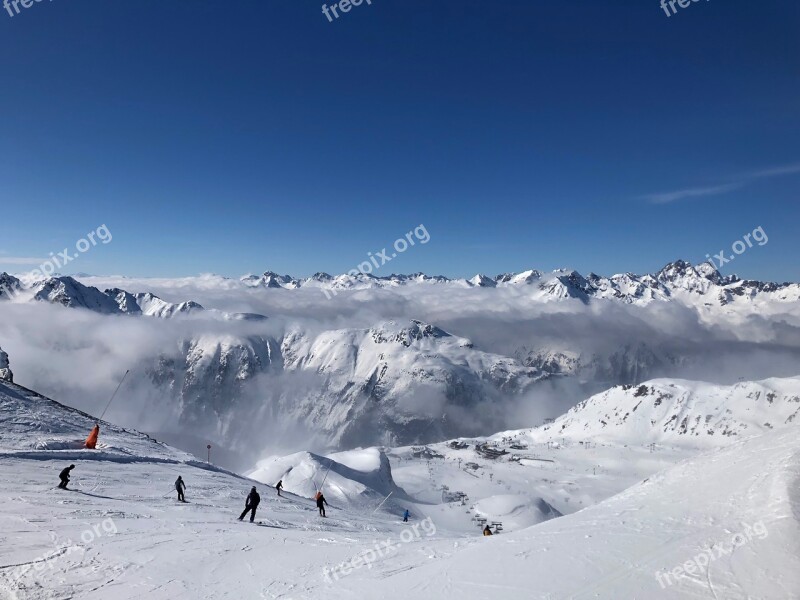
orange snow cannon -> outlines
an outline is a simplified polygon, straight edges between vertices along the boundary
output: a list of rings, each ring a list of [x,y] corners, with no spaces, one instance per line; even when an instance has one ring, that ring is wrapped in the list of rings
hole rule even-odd
[[[96,424],[91,431],[85,442],[85,448],[90,449],[95,449],[97,443],[100,430],[99,426],[100,425]]]

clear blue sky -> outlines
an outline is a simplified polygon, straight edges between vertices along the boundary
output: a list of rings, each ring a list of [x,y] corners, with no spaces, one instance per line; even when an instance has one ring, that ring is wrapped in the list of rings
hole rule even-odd
[[[0,270],[23,271],[19,263],[59,251],[104,222],[113,233],[113,242],[92,250],[65,270],[108,274],[173,276],[212,272],[233,276],[270,269],[304,276],[319,270],[343,273],[422,222],[431,234],[431,243],[410,250],[377,273],[424,271],[459,276],[565,266],[585,272],[649,272],[678,257],[698,262],[761,225],[770,243],[747,251],[722,272],[773,280],[800,280],[800,1],[717,0],[694,3],[668,18],[655,0],[373,0],[328,23],[319,0],[55,0],[36,3],[12,17],[0,11],[0,115]]]

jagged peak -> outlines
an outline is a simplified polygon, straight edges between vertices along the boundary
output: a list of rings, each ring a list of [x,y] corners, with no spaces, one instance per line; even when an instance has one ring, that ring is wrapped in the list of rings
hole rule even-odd
[[[0,347],[0,380],[7,381],[13,383],[13,372],[11,371],[9,359],[8,354]]]
[[[467,282],[476,287],[496,287],[497,283],[496,280],[489,277],[483,274],[479,273],[467,281]]]

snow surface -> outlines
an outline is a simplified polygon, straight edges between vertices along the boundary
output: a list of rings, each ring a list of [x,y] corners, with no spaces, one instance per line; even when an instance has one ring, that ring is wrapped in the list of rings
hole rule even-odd
[[[269,486],[210,466],[141,434],[101,423],[101,447],[93,452],[79,447],[95,419],[8,382],[0,382],[0,595],[13,599],[112,598],[410,598],[649,598],[783,599],[796,597],[800,587],[800,438],[796,422],[748,439],[724,438],[724,446],[701,455],[684,445],[651,451],[642,444],[603,444],[591,447],[566,437],[560,444],[536,442],[524,432],[509,432],[490,438],[418,447],[353,450],[324,457],[306,453],[265,460],[253,474],[273,485],[282,476],[287,496],[281,499]],[[663,583],[664,573],[688,562],[712,545],[717,548],[704,571]],[[327,520],[319,517],[303,480],[319,480],[330,466],[324,490],[331,504]],[[254,482],[262,494],[256,525],[235,521]],[[70,462],[77,465],[68,491],[54,489],[59,471]],[[474,519],[503,520],[504,531],[487,539]],[[494,443],[507,454],[491,459],[475,450],[475,444]],[[173,483],[179,473],[186,482],[188,503],[177,503]],[[467,495],[463,502],[442,497],[457,490]],[[537,521],[536,510],[554,517],[557,510],[565,516]],[[399,521],[405,507],[412,512],[411,524]],[[387,491],[395,491],[383,507],[377,507]]]

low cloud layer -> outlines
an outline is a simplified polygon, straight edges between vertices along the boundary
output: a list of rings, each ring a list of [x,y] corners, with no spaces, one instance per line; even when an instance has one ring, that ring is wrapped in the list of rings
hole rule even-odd
[[[299,329],[314,334],[331,329],[368,328],[388,319],[403,322],[415,319],[432,323],[453,334],[470,340],[478,350],[523,359],[532,351],[572,352],[587,361],[593,355],[610,357],[624,348],[644,354],[642,371],[652,375],[700,379],[720,383],[798,374],[797,361],[800,356],[800,320],[797,309],[787,302],[785,311],[762,316],[754,311],[716,309],[704,312],[676,302],[655,302],[643,308],[607,301],[584,304],[578,301],[532,302],[529,286],[489,289],[428,285],[385,290],[344,291],[329,299],[319,290],[249,289],[236,281],[211,276],[178,280],[139,280],[120,278],[88,278],[83,282],[100,288],[119,287],[134,292],[151,291],[169,302],[195,300],[207,308],[267,315],[268,321],[225,321],[206,315],[172,319],[102,315],[40,303],[0,303],[0,345],[9,353],[16,381],[97,416],[127,368],[134,371],[106,418],[147,431],[193,436],[179,420],[180,409],[143,371],[160,356],[175,354],[182,342],[206,335],[233,338],[256,336],[280,340],[286,331]],[[240,403],[241,410],[230,412],[246,422],[237,435],[229,431],[237,423],[198,424],[198,438],[213,430],[236,451],[288,451],[325,445],[306,427],[281,421],[280,406],[296,396],[313,396],[322,380],[311,374],[274,373],[259,375],[241,391],[243,398],[222,398],[220,402]],[[421,389],[402,400],[402,409],[436,421],[440,412],[479,433],[538,424],[543,418],[556,416],[605,382],[556,378],[531,389],[524,398],[488,398],[480,415],[453,407],[452,402]]]

